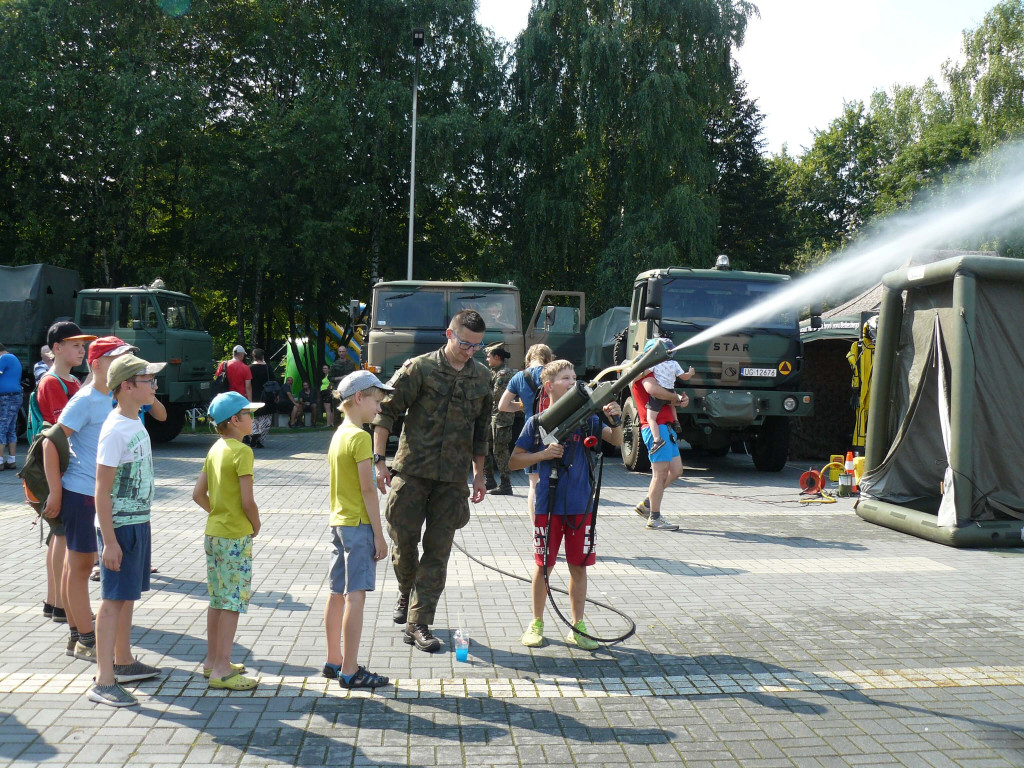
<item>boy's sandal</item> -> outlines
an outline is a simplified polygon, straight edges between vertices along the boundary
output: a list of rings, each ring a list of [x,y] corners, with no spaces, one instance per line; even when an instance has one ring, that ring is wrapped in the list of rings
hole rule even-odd
[[[230,663],[230,667],[233,673],[243,673],[247,670],[243,663]],[[209,679],[211,676],[212,669],[208,668],[204,668],[203,673],[204,678]]]
[[[389,681],[388,677],[376,674],[369,671],[363,666],[359,666],[356,673],[352,677],[350,681],[346,682],[343,677],[339,676],[338,681],[343,688],[353,689],[374,688],[388,685]]]
[[[90,577],[90,581],[96,582],[100,581],[100,570],[99,566],[94,566],[91,572]]]
[[[212,689],[224,689],[234,691],[246,691],[255,689],[259,683],[256,679],[243,676],[238,671],[234,671],[230,674],[222,678],[210,678],[208,687]]]

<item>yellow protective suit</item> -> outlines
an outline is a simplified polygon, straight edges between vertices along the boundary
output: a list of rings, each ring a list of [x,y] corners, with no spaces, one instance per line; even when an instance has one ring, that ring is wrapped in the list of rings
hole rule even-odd
[[[870,338],[867,332],[868,325],[866,322],[862,329],[861,338],[852,344],[847,359],[853,371],[851,385],[857,396],[855,411],[855,422],[852,441],[852,446],[863,448],[865,444],[868,419],[868,411],[871,383],[871,374],[875,345],[874,339]]]

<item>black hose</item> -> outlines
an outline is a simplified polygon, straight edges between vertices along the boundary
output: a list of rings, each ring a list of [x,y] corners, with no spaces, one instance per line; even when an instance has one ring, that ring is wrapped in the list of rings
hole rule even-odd
[[[627,621],[630,627],[628,631],[621,636],[609,639],[598,638],[577,630],[578,633],[606,645],[612,645],[624,641],[636,633],[636,624],[626,613],[606,603],[588,597],[584,600],[589,603],[616,613]],[[472,561],[488,569],[510,578],[518,580],[528,584],[532,584],[532,580],[502,569],[481,560],[468,552],[457,542],[453,542],[455,548]],[[567,590],[552,586],[545,580],[549,600],[556,613],[567,626],[573,629],[572,623],[565,619],[555,604],[551,593],[556,592],[567,595]]]
[[[585,602],[607,609],[619,615],[629,623],[629,629],[622,635],[610,638],[602,638],[577,629],[571,621],[567,619],[558,607],[551,592],[557,592],[568,595],[567,590],[551,586],[549,580],[549,569],[547,565],[548,553],[548,546],[557,479],[561,474],[561,467],[556,471],[552,471],[548,496],[549,507],[544,538],[543,565],[544,580],[548,601],[552,609],[560,620],[577,634],[605,645],[612,645],[625,641],[636,633],[636,624],[628,615],[612,606],[588,597]],[[596,529],[596,514],[600,496],[601,478],[599,473],[596,483],[592,483],[592,495],[589,506],[591,510],[591,537],[589,550],[585,556],[584,561],[593,553]],[[467,552],[461,545],[453,541],[454,546],[467,557],[481,566],[517,580],[532,584],[531,580],[486,563]],[[585,525],[586,513],[584,513],[580,525]]]

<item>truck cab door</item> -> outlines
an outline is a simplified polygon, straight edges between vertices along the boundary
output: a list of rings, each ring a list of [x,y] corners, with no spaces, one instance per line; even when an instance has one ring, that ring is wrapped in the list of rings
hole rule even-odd
[[[582,375],[585,369],[585,326],[586,322],[585,293],[574,291],[552,291],[546,290],[541,293],[530,321],[524,333],[526,349],[535,344],[542,343],[551,348],[556,359],[566,359],[572,361],[578,375]]]

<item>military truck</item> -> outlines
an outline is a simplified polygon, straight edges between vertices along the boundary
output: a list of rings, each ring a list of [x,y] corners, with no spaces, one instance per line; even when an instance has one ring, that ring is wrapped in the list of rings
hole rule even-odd
[[[521,367],[526,348],[536,343],[545,343],[560,357],[571,360],[582,375],[585,364],[585,341],[583,331],[586,319],[585,293],[569,291],[543,291],[524,334],[522,326],[519,289],[511,284],[475,282],[395,281],[377,283],[373,289],[369,326],[363,349],[361,365],[386,380],[409,358],[436,350],[445,343],[445,332],[453,316],[464,309],[474,309],[482,315],[486,323],[485,344],[503,340],[511,355],[509,363],[512,367]],[[486,353],[481,348],[476,358],[486,365]],[[353,308],[353,316],[359,315],[358,308]]]
[[[164,289],[162,280],[147,286],[104,289],[83,289],[77,271],[41,264],[13,267],[0,265],[0,325],[8,349],[19,357],[24,371],[23,387],[26,399],[34,387],[32,368],[38,357],[39,348],[46,343],[46,331],[56,319],[74,319],[84,332],[98,336],[115,335],[138,347],[142,358],[169,363],[158,376],[158,397],[168,409],[166,422],[146,418],[146,426],[155,442],[167,442],[177,436],[183,427],[188,409],[209,402],[213,368],[213,340],[204,329],[192,299],[184,294]]]
[[[696,375],[684,383],[677,382],[676,391],[688,394],[689,405],[677,409],[683,437],[693,448],[724,457],[739,440],[748,446],[756,468],[761,471],[781,471],[788,457],[791,418],[812,414],[812,395],[798,388],[803,359],[796,309],[775,313],[746,328],[679,351],[674,357],[684,369],[692,365]],[[727,257],[720,257],[714,269],[675,267],[645,271],[635,278],[628,326],[618,340],[614,355],[616,363],[637,356],[650,338],[667,337],[677,345],[772,294],[789,277],[782,275],[730,270]],[[636,404],[629,393],[622,402],[624,431],[623,461],[630,470],[643,471],[651,465],[641,436]]]

